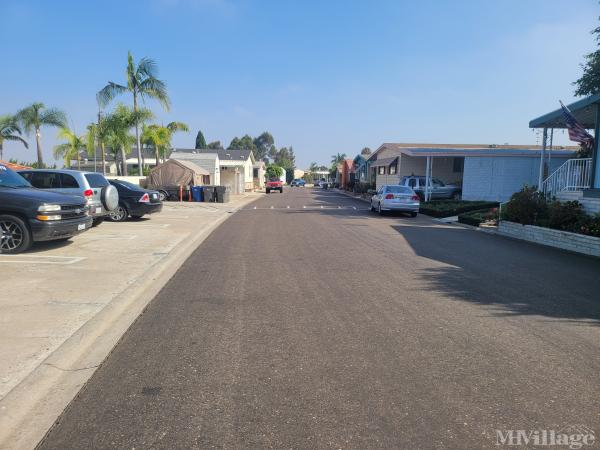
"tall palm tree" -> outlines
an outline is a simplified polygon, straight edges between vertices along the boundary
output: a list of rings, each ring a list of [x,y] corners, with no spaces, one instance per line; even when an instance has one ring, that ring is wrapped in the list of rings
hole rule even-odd
[[[3,145],[4,141],[14,141],[21,142],[28,149],[28,144],[21,136],[22,132],[14,115],[2,115],[0,118],[0,160],[3,160]]]
[[[65,127],[66,128],[61,128],[58,134],[58,138],[67,140],[67,142],[58,145],[54,147],[53,152],[55,159],[63,158],[64,162],[64,166],[69,169],[70,163],[73,159],[77,160],[78,169],[81,170],[81,161],[80,152],[86,148],[85,138],[82,136],[77,136],[75,132]]]
[[[86,143],[87,153],[96,155],[98,147],[100,149],[102,165],[102,173],[106,175],[106,141],[108,134],[108,130],[104,118],[102,118],[100,112],[98,115],[98,123],[91,123],[87,126]]]
[[[146,97],[158,100],[166,111],[170,106],[170,101],[167,92],[165,83],[157,78],[157,66],[154,60],[144,57],[136,65],[131,52],[128,52],[128,60],[126,72],[126,85],[121,85],[110,81],[103,89],[98,92],[97,97],[102,107],[105,106],[117,96],[127,92],[131,93],[133,97],[133,110],[135,114],[139,111],[138,100],[144,102]],[[138,119],[135,124],[138,163],[139,169],[139,173],[142,174],[142,161],[140,131],[140,122]]]
[[[313,173],[320,169],[317,163],[316,162],[312,162],[309,167],[309,172]]]
[[[331,158],[332,158],[331,163],[332,163],[332,167],[335,167],[340,163],[347,158],[347,155],[344,153],[337,153],[336,155],[332,155]]]
[[[171,122],[165,126],[154,125],[144,126],[142,134],[142,142],[154,148],[155,152],[156,164],[158,165],[162,156],[163,163],[166,158],[166,151],[171,148],[171,141],[173,133],[180,131],[188,132],[189,128],[187,124],[180,122]]]
[[[38,167],[43,168],[43,159],[41,141],[41,126],[49,126],[61,128],[67,128],[67,122],[65,112],[55,108],[46,108],[43,103],[37,102],[19,111],[16,116],[17,121],[20,123],[24,131],[29,135],[33,132],[35,132],[37,152]]]

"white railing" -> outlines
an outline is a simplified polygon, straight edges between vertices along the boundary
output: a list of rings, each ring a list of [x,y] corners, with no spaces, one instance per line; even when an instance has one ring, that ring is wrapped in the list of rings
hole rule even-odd
[[[558,192],[567,191],[577,191],[590,188],[591,184],[592,158],[581,158],[579,159],[569,159],[550,175],[542,184],[541,191],[548,197],[554,197]]]

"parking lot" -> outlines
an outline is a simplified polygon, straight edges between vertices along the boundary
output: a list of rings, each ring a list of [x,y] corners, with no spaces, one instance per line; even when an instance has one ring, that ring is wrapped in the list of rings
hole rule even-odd
[[[122,223],[106,222],[66,242],[50,242],[37,244],[28,252],[17,255],[0,255],[3,284],[0,305],[0,407],[5,409],[12,400],[23,401],[19,388],[25,392],[28,400],[33,402],[39,400],[27,385],[34,384],[34,392],[39,386],[36,374],[43,370],[70,371],[92,371],[163,284],[204,238],[222,221],[261,194],[254,193],[234,197],[229,204],[183,203],[165,203],[162,213]],[[97,342],[107,334],[111,337],[102,344]],[[93,357],[100,361],[83,361]]]

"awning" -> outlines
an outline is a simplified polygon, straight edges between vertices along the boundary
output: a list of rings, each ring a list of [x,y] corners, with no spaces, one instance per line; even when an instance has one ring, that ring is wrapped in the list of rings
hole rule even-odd
[[[596,94],[568,105],[567,106],[579,123],[588,129],[594,129],[596,122],[596,104],[600,103],[600,94]],[[562,109],[558,109],[530,121],[529,128],[566,128],[564,115]]]
[[[398,158],[398,156],[394,157],[378,159],[374,161],[370,164],[370,167],[376,167],[387,166],[385,167],[392,165],[397,162]]]

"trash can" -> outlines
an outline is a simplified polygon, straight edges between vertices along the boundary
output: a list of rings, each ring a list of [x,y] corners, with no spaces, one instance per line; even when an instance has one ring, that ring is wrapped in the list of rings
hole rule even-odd
[[[223,203],[227,203],[231,201],[230,200],[231,189],[232,188],[228,187],[225,190],[224,194],[223,192]]]
[[[192,197],[194,202],[201,202],[202,200],[202,186],[192,186]]]
[[[216,202],[220,203],[224,203],[225,201],[226,186],[215,186],[216,200]]]
[[[215,194],[214,196],[215,191],[215,187],[213,186],[203,186],[203,201],[206,202],[214,202],[215,200]]]

